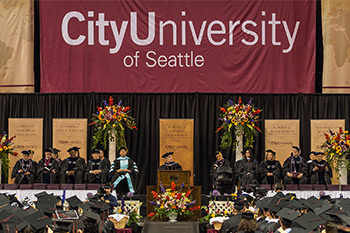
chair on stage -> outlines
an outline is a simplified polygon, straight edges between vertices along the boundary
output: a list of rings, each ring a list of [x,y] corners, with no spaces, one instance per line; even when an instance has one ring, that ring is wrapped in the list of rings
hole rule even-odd
[[[45,190],[46,188],[46,184],[42,183],[34,183],[33,189],[36,190]]]
[[[0,184],[0,190],[4,189],[4,188],[3,184]]]
[[[262,188],[264,188],[268,190],[272,190],[272,185],[270,184],[260,184],[259,186]]]
[[[308,191],[313,190],[313,186],[310,184],[300,184],[299,186],[299,190],[302,191]]]
[[[46,189],[49,190],[59,190],[59,184],[47,184],[47,185]]]
[[[285,190],[298,190],[299,187],[298,184],[286,184],[285,186]]]
[[[89,183],[88,185],[87,183],[87,190],[98,190],[102,184]]]
[[[19,187],[18,186],[17,184],[4,184],[4,190],[15,190]]]
[[[350,191],[350,185],[341,185],[342,189],[342,191]]]
[[[74,190],[86,190],[86,184],[74,184]]]
[[[20,184],[19,187],[20,190],[29,190],[33,189],[33,184]]]
[[[61,190],[73,190],[73,184],[61,184],[60,187]]]
[[[321,191],[326,190],[326,186],[322,184],[315,184],[312,186],[314,191],[315,189],[316,191],[319,190]]]
[[[339,185],[327,185],[326,188],[327,190],[332,191],[339,191]]]

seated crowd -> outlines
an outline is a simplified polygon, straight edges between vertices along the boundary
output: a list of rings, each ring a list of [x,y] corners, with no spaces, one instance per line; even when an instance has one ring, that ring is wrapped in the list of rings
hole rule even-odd
[[[331,166],[323,158],[323,152],[311,152],[309,161],[305,161],[301,154],[301,149],[293,145],[291,154],[284,162],[282,167],[281,164],[276,158],[276,152],[267,149],[265,158],[266,159],[259,164],[253,157],[253,150],[248,148],[242,152],[243,158],[237,162],[232,166],[229,160],[224,159],[221,152],[215,152],[216,159],[211,168],[212,188],[218,190],[222,193],[231,193],[236,185],[243,188],[248,185],[261,184],[269,184],[273,185],[277,183],[292,184],[322,184],[327,185],[331,184],[332,172]]]

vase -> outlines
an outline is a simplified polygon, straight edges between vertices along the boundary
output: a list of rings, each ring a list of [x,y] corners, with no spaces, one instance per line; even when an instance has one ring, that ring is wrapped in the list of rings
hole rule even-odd
[[[178,213],[174,212],[172,212],[168,213],[168,215],[169,221],[167,222],[173,222],[171,223],[177,222],[177,219]]]
[[[236,127],[235,135],[235,139],[237,143],[236,150],[236,161],[238,161],[242,159],[242,155],[241,151],[243,151],[243,136],[244,134],[243,127],[239,125],[239,126]]]

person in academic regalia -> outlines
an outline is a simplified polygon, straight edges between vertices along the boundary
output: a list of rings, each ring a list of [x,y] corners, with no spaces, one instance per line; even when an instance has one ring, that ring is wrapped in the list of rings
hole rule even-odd
[[[51,157],[57,162],[57,174],[56,178],[55,183],[60,183],[60,177],[59,173],[60,175],[62,161],[59,157],[59,152],[62,152],[59,149],[55,148],[50,148],[52,149],[52,153]]]
[[[127,148],[123,147],[122,146],[119,150],[119,154],[120,156],[116,159],[115,159],[110,168],[110,173],[112,177],[112,181],[113,185],[118,193],[122,193],[124,194],[130,192],[135,193],[135,186],[134,181],[136,177],[136,176],[139,172],[135,162],[129,157],[127,155],[128,153]]]
[[[244,154],[243,159],[239,168],[238,174],[241,187],[245,188],[248,185],[253,184],[257,184],[258,172],[259,172],[258,168],[258,164],[256,160],[254,160],[253,155],[253,151],[250,147],[245,150],[245,156]]]
[[[236,232],[237,229],[240,222],[242,218],[242,212],[243,214],[246,210],[246,202],[248,201],[242,200],[235,200],[234,203],[234,208],[235,214],[228,219],[229,220],[224,221],[219,232],[220,233],[232,233]]]
[[[232,192],[233,176],[233,171],[231,167],[231,164],[229,160],[224,159],[222,153],[218,151],[215,154],[217,160],[212,164],[210,172],[210,176],[212,177],[212,186],[215,191],[215,189],[223,193],[230,193]]]
[[[58,167],[57,161],[51,157],[52,155],[52,149],[48,148],[50,149],[45,149],[45,157],[39,161],[37,171],[38,182],[41,183],[52,184],[56,182],[57,181],[58,171],[57,169]]]
[[[106,183],[107,179],[109,170],[107,164],[105,164],[104,160],[100,160],[100,151],[96,149],[95,149],[93,150],[92,151],[92,159],[87,162],[85,170],[85,179],[86,183],[99,183],[97,184]]]
[[[15,178],[15,183],[18,184],[33,184],[35,180],[35,177],[37,169],[37,164],[31,159],[30,158],[30,152],[28,151],[21,151],[23,158],[17,161],[13,169],[11,178]]]
[[[333,177],[332,170],[328,162],[323,159],[323,153],[321,152],[316,152],[315,155],[316,159],[313,161],[311,169],[311,184],[324,184],[326,185],[331,184],[331,178]]]
[[[164,154],[163,153],[162,157],[165,161],[166,162],[157,169],[159,170],[182,170],[182,166],[178,163],[173,161],[173,156],[174,152],[168,152]]]
[[[308,171],[306,177],[307,175],[308,182],[306,183],[311,183],[312,168],[313,166],[312,167],[313,162],[315,159],[315,153],[317,152],[311,151],[309,156],[309,160],[306,162],[307,168],[308,166]]]
[[[79,149],[81,148],[76,147],[72,147],[67,150],[67,151],[70,155],[71,156],[62,161],[62,163],[60,175],[60,179],[61,183],[73,183],[71,184],[79,183],[83,183],[84,181],[84,175],[85,159],[81,158],[79,155]]]
[[[261,180],[262,185],[263,184],[275,184],[281,182],[282,167],[279,161],[275,160],[276,156],[276,152],[272,150],[267,150],[266,152],[265,161],[261,162],[259,168]]]
[[[284,179],[284,184],[305,184],[307,183],[307,179],[306,175],[308,171],[308,169],[306,163],[304,163],[303,159],[300,154],[301,154],[301,151],[299,147],[295,146],[293,146],[293,151],[291,154],[291,156],[286,159],[283,165],[283,171],[282,175]]]
[[[108,169],[109,172],[111,164],[111,163],[109,159],[104,156],[104,151],[101,149],[96,149],[99,150],[100,154],[99,152],[99,157],[106,165]]]

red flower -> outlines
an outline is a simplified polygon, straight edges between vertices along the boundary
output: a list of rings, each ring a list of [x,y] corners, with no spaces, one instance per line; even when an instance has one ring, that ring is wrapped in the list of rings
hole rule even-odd
[[[153,212],[152,212],[148,214],[148,217],[152,217],[156,214]]]
[[[91,122],[93,123],[89,123],[89,127],[90,126],[98,123],[95,122]]]
[[[254,128],[261,132],[262,132],[261,129],[255,126],[254,127]]]
[[[242,102],[241,97],[239,97],[239,103],[241,106]]]
[[[193,190],[194,189],[192,189],[188,191],[185,196],[188,197],[191,193]]]
[[[171,190],[174,191],[175,191],[176,186],[174,182],[171,182]]]
[[[110,95],[109,100],[109,106],[113,106],[113,99]]]
[[[97,107],[98,111],[101,111],[102,110],[98,105]]]
[[[225,108],[220,108],[221,111],[225,113],[227,112]]]
[[[222,127],[220,127],[216,130],[219,131],[224,128]]]
[[[181,193],[178,193],[176,199],[180,199],[181,197]]]
[[[330,139],[328,134],[326,132],[325,134],[326,140],[329,140]]]
[[[124,108],[125,113],[126,112],[131,108],[128,106]]]
[[[16,156],[19,154],[16,152],[15,151],[13,155]]]
[[[340,134],[343,133],[342,126],[341,128],[340,126],[339,131]]]

